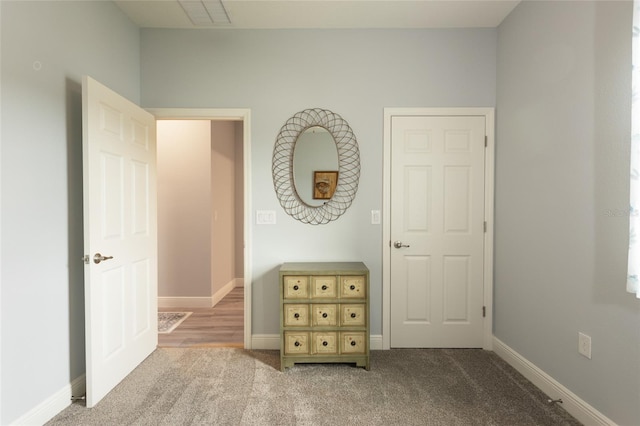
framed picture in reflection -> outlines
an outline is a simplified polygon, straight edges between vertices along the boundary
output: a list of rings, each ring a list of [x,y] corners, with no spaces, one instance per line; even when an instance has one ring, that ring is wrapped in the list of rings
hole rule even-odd
[[[338,180],[338,171],[314,171],[313,188],[313,199],[326,200],[331,199],[336,189]]]

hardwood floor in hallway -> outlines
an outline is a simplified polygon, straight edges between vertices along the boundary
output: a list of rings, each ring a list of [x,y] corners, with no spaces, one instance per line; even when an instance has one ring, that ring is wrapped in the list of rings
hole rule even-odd
[[[160,308],[159,312],[194,312],[169,334],[158,334],[158,347],[244,347],[244,287],[236,287],[217,304],[212,308]]]

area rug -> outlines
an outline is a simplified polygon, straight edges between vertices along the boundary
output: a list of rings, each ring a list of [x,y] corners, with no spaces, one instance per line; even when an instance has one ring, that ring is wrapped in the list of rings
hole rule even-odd
[[[192,312],[158,312],[158,333],[165,334],[170,333],[192,314]]]

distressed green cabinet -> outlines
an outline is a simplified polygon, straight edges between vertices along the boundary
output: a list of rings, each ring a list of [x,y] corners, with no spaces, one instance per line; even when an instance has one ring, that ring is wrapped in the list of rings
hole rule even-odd
[[[279,274],[280,290],[281,370],[292,366],[296,363],[353,363],[368,370],[370,366],[369,345],[369,269],[361,262],[312,262],[308,263],[286,263],[281,266]]]

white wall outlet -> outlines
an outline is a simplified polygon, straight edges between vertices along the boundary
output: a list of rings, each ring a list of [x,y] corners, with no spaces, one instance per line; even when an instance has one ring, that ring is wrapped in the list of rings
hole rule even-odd
[[[371,210],[371,224],[380,224],[381,222],[381,218],[380,211],[378,210]]]
[[[582,355],[589,359],[591,359],[591,337],[583,333],[579,332],[578,335],[578,352]]]
[[[276,224],[276,212],[274,211],[268,210],[257,210],[256,213],[256,223],[257,225],[261,225]]]

